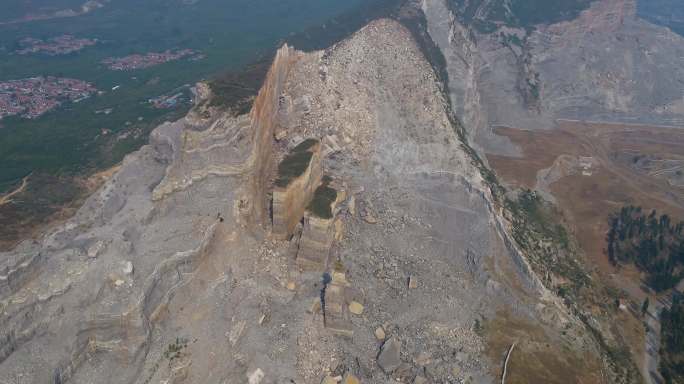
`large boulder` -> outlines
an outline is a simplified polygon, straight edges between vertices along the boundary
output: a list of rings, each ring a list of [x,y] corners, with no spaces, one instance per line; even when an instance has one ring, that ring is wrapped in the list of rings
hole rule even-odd
[[[401,345],[395,338],[391,338],[385,342],[381,348],[381,350],[377,358],[377,362],[380,367],[384,372],[389,374],[395,370],[399,367],[401,363],[400,355],[401,349]]]

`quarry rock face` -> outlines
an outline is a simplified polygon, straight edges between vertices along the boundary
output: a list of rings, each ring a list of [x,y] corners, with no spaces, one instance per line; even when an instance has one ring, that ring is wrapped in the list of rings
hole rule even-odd
[[[525,158],[524,150],[506,137],[494,133],[497,129],[507,127],[521,131],[543,132],[550,137],[561,137],[564,124],[613,124],[623,130],[615,136],[625,137],[637,126],[642,124],[663,129],[679,130],[684,122],[684,112],[681,85],[684,80],[681,62],[684,52],[684,37],[666,28],[649,23],[638,16],[636,0],[601,0],[591,2],[577,17],[556,23],[538,25],[533,28],[512,28],[508,22],[497,25],[494,30],[484,30],[463,15],[454,4],[473,7],[473,21],[493,3],[500,6],[505,2],[464,2],[441,0],[422,0],[421,7],[425,16],[429,35],[444,57],[444,69],[448,76],[446,87],[452,108],[465,129],[471,145],[483,154],[513,158]],[[569,156],[560,149],[550,167],[537,172],[536,188],[548,201],[559,196],[550,194],[551,185],[575,169],[585,177],[592,175],[587,169],[595,167],[599,157]],[[658,346],[647,341],[646,352],[641,351],[643,339],[627,340],[637,371],[631,378],[614,376],[595,378],[596,382],[638,382],[643,378],[647,383],[658,382]],[[585,309],[580,309],[609,343],[622,339],[621,330],[614,330],[610,315],[602,318]],[[630,148],[630,156],[643,150],[648,138]],[[521,257],[518,266],[523,270],[525,257]],[[599,141],[593,137],[588,140],[590,146]],[[422,289],[423,281],[420,277],[418,286]],[[562,189],[560,182],[555,188]]]
[[[327,186],[319,186],[312,197],[312,203],[323,204],[323,207],[316,207],[316,209],[308,209],[304,212],[302,233],[299,242],[299,248],[296,257],[296,262],[302,269],[312,271],[325,271],[328,265],[331,249],[333,242],[342,240],[343,234],[343,218],[337,216],[338,211],[337,206],[343,199],[344,194],[339,192]],[[324,197],[318,196],[323,188],[329,189],[335,196],[326,201]],[[324,212],[317,212],[320,208]],[[322,201],[316,201],[322,199]]]
[[[306,270],[323,271],[328,263],[328,257],[333,240],[332,225],[333,219],[324,219],[308,213],[304,217],[304,225],[301,237],[299,241],[299,248],[296,261],[300,267]]]
[[[517,150],[505,140],[492,134],[491,128],[499,125],[529,129],[551,129],[556,127],[556,119],[623,122],[673,126],[681,126],[684,121],[684,103],[680,90],[684,75],[680,62],[684,51],[684,38],[666,28],[654,25],[636,16],[636,0],[607,0],[595,1],[575,19],[537,27],[528,33],[522,29],[504,27],[492,33],[482,33],[461,23],[447,0],[423,0],[422,5],[430,35],[444,56],[449,77],[448,88],[453,107],[468,131],[472,144],[493,153],[516,155]],[[518,44],[512,44],[505,36],[517,36]]]
[[[321,146],[319,141],[310,138],[311,142],[310,146],[299,150],[296,146],[279,165],[279,172],[286,173],[280,175],[276,183],[276,187],[273,191],[273,235],[281,239],[287,239],[293,234],[295,227],[301,220],[307,207],[311,200],[316,189],[320,184],[322,175],[321,164]],[[306,141],[299,145],[308,145]]]
[[[388,372],[410,381],[427,373],[433,382],[494,382],[500,362],[490,360],[476,326],[483,318],[496,319],[501,309],[514,308],[518,316],[540,324],[560,342],[571,339],[583,344],[586,357],[595,353],[594,344],[557,298],[542,286],[513,242],[483,178],[452,123],[449,106],[437,78],[409,31],[396,21],[379,19],[327,50],[303,53],[286,46],[280,49],[249,114],[236,117],[215,110],[209,118],[190,113],[187,118],[155,128],[148,145],[127,157],[119,171],[69,220],[37,241],[28,241],[0,258],[0,381],[79,383],[243,383],[320,382],[325,377],[354,377],[367,384],[393,381]],[[279,165],[309,137],[317,141],[306,148],[304,167],[284,183],[279,183]],[[325,174],[332,176],[335,193],[316,198]],[[380,323],[386,340],[381,348],[373,331]],[[302,236],[289,239],[303,217]],[[298,138],[287,150],[284,138]],[[413,340],[399,348],[397,340]]]
[[[323,301],[324,325],[327,330],[337,335],[349,337],[353,337],[353,326],[351,322],[350,297],[348,293],[349,282],[347,280],[343,271],[337,270],[333,275],[332,279],[326,286],[324,290]]]

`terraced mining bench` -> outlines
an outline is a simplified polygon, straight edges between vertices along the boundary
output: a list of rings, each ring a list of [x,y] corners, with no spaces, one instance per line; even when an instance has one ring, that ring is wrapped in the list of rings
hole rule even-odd
[[[349,337],[353,337],[353,330],[351,320],[352,314],[350,310],[350,306],[361,307],[361,312],[363,309],[360,297],[354,292],[346,278],[346,274],[344,268],[340,263],[336,263],[330,283],[326,284],[323,305],[324,324],[325,328],[338,335]]]
[[[322,173],[321,166],[321,146],[318,140],[309,138],[305,140],[292,149],[281,162],[278,167],[278,175],[273,193],[273,234],[277,239],[286,240],[291,237],[297,225],[303,217],[306,208],[312,200],[316,188],[320,185]]]
[[[338,204],[345,199],[346,194],[334,188],[329,184],[333,181],[328,176],[324,176],[322,184],[315,191],[313,197],[304,214],[304,224],[296,258],[297,265],[304,271],[323,271],[327,269],[330,251],[337,231],[341,231],[341,219],[336,218]]]

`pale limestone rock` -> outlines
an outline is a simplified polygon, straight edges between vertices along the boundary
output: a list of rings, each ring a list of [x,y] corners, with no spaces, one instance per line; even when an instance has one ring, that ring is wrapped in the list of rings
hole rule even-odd
[[[353,314],[357,315],[361,315],[363,313],[364,309],[363,305],[355,301],[352,301],[349,305],[349,311]]]
[[[263,379],[265,375],[263,371],[259,368],[258,368],[250,374],[248,376],[248,384],[260,384]]]
[[[375,224],[377,223],[377,219],[372,215],[369,213],[363,217],[364,221],[370,224]]]
[[[416,289],[418,286],[417,278],[413,276],[410,276],[408,280],[408,288],[411,289]]]
[[[99,254],[105,247],[105,245],[104,241],[97,241],[97,242],[88,248],[87,253],[88,257],[91,258],[96,258]]]
[[[327,375],[322,379],[321,384],[335,384],[339,383],[342,379],[340,376],[335,377]]]
[[[232,346],[233,346],[238,342],[242,335],[246,326],[246,321],[242,320],[236,323],[231,329],[228,335],[229,341]]]
[[[432,357],[430,353],[424,351],[419,354],[415,359],[414,357],[414,363],[419,366],[424,366],[429,365],[432,361]]]
[[[375,329],[374,334],[377,340],[381,340],[379,341],[385,340],[386,336],[386,334],[382,326],[379,327]]]
[[[285,130],[277,130],[279,131],[275,132],[274,137],[276,141],[281,141],[287,137],[287,131]]]
[[[310,313],[315,314],[320,312],[321,308],[321,304],[320,297],[319,299],[318,297],[314,299],[311,306],[308,311]]]
[[[320,184],[322,175],[321,162],[321,147],[320,142],[316,141],[312,146],[304,151],[311,153],[311,157],[304,171],[298,176],[293,178],[285,185],[276,187],[273,192],[273,233],[276,238],[284,240],[290,237],[293,233],[295,228],[304,215],[304,211],[310,202],[313,196],[315,191]],[[294,156],[294,153],[289,154]]]
[[[134,271],[134,267],[132,262],[130,261],[126,261],[124,264],[122,271],[124,275],[132,275]]]

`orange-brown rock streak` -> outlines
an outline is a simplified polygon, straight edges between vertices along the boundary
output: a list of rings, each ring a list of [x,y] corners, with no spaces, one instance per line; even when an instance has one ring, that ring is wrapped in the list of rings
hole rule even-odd
[[[279,103],[279,97],[282,93],[289,72],[299,57],[297,52],[292,48],[285,45],[278,50],[264,83],[253,104],[250,114],[252,128],[253,140],[255,147],[255,161],[252,175],[249,186],[252,203],[249,208],[249,220],[251,225],[267,223],[268,218],[268,211],[267,188],[273,165],[273,136],[277,123],[277,115]]]
[[[321,162],[321,150],[320,143],[315,143],[310,150],[312,155],[308,165],[305,170],[301,175],[294,179],[285,187],[276,187],[273,193],[273,233],[277,238],[284,239],[289,238],[293,233],[298,222],[303,218],[305,209],[311,201],[316,188],[320,185],[322,175]]]

